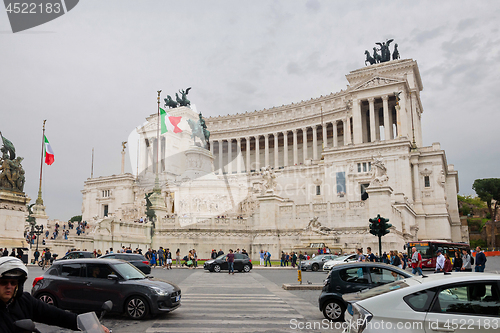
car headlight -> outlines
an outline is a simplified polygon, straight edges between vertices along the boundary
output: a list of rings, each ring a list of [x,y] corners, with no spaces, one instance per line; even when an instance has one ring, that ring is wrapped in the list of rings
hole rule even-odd
[[[168,294],[168,292],[158,287],[150,287],[153,291],[156,294],[160,296],[167,296]]]

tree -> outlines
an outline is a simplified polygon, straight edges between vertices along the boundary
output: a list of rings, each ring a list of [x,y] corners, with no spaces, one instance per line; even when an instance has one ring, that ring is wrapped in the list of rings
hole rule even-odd
[[[76,215],[78,216],[74,216],[68,221],[75,222],[81,222],[82,220],[82,215]]]
[[[488,178],[486,179],[476,179],[473,184],[472,188],[474,189],[476,193],[482,200],[486,202],[490,214],[491,222],[492,241],[491,243],[492,247],[496,247],[496,243],[495,239],[496,235],[495,228],[495,223],[496,213],[499,205],[500,199],[500,178]]]

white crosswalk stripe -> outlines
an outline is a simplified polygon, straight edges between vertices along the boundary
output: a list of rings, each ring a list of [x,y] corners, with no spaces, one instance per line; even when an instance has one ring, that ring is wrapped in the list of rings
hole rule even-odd
[[[305,326],[302,330],[293,329],[293,323],[321,322],[323,317],[319,310],[307,302],[289,292],[284,290],[254,271],[249,274],[242,273],[229,276],[222,273],[211,273],[200,271],[192,274],[180,284],[182,290],[181,307],[167,316],[162,316],[145,332],[149,333],[162,332],[291,332],[295,331],[306,332],[323,332],[322,328],[309,329]],[[331,332],[341,332],[341,330],[327,330]]]

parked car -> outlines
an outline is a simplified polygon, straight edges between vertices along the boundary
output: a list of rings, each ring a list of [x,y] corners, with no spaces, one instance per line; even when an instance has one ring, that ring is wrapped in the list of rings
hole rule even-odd
[[[398,328],[403,322],[405,332],[420,333],[436,331],[443,332],[488,332],[497,331],[500,320],[500,274],[454,272],[443,274],[432,274],[426,277],[418,277],[397,281],[360,293],[344,295],[344,299],[349,302],[345,317],[353,323],[363,320],[364,325],[348,328],[346,332],[380,332],[383,326],[383,332],[402,332]]]
[[[395,266],[382,263],[370,262],[353,262],[351,263],[342,263],[334,266],[331,270],[324,282],[324,286],[318,301],[320,310],[327,319],[334,321],[339,321],[343,319],[343,316],[348,304],[343,300],[343,294],[355,292],[365,289],[372,288],[401,279],[413,277],[413,275]]]
[[[98,258],[101,259],[119,259],[124,260],[129,262],[135,266],[143,272],[144,274],[149,275],[151,272],[150,262],[142,255],[141,254],[125,253],[113,253],[105,255],[104,255]]]
[[[301,261],[300,266],[301,270],[303,271],[307,271],[308,269],[312,271],[317,271],[323,267],[324,263],[337,257],[336,255],[326,254],[322,254],[324,255],[317,255],[313,258],[309,259],[310,260]]]
[[[251,260],[247,255],[243,254],[235,253],[234,256],[234,270],[241,272],[249,272],[253,267]],[[228,264],[226,261],[226,254],[220,256],[215,259],[209,260],[204,263],[204,269],[213,272],[219,272],[222,270],[228,270]]]
[[[355,254],[347,254],[349,255],[345,255],[339,256],[335,258],[324,263],[323,268],[324,271],[328,271],[332,269],[332,267],[338,264],[343,263],[349,262],[353,262],[357,261],[357,255]]]
[[[47,270],[43,276],[34,279],[31,293],[34,297],[63,309],[78,312],[100,311],[102,304],[109,299],[113,302],[113,312],[126,313],[131,319],[143,319],[149,314],[155,314],[173,311],[180,306],[181,292],[179,287],[169,282],[146,277],[141,271],[127,261],[112,259],[99,259],[83,259],[55,261],[51,268]]]
[[[93,252],[83,251],[72,251],[61,258],[57,260],[77,259],[86,258],[94,258],[94,256]]]

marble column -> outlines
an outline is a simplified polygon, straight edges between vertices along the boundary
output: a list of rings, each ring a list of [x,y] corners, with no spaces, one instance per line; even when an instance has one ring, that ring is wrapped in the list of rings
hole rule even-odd
[[[237,173],[241,173],[241,162],[242,158],[241,153],[241,138],[237,138],[236,140],[237,144],[236,156],[237,168]]]
[[[370,127],[370,142],[375,142],[376,140],[376,124],[375,117],[374,102],[374,98],[368,98],[369,106]]]
[[[318,159],[317,142],[317,125],[313,125],[315,126],[312,126],[313,134],[313,159],[316,160]]]
[[[264,134],[265,142],[265,167],[269,166],[269,134]]]
[[[213,157],[214,148],[213,150],[213,145],[214,141],[212,139],[209,144],[210,144],[210,152],[212,155]]]
[[[255,165],[255,170],[260,170],[260,162],[259,139],[259,135],[255,136],[254,135],[255,141],[255,161],[256,167]]]
[[[228,174],[232,174],[232,139],[228,139],[228,155],[227,172]]]
[[[283,131],[284,147],[284,166],[288,166],[288,133],[286,130],[284,133]]]
[[[247,173],[250,172],[251,168],[250,151],[250,137],[245,137],[246,143],[246,171]]]
[[[328,144],[327,131],[327,123],[323,123],[325,124],[322,124],[322,130],[323,138],[322,136],[323,144],[323,148],[327,148]]]
[[[278,140],[278,133],[273,133],[274,139],[274,168],[278,168],[279,166],[279,157]]]
[[[391,133],[392,125],[390,122],[389,112],[388,103],[388,95],[384,95],[383,97],[382,95],[383,107],[384,127],[384,132],[385,140],[389,140],[392,139]]]
[[[297,133],[297,129],[293,129],[292,131],[293,135],[293,161],[294,165],[297,165],[298,163],[298,146]]]
[[[223,144],[224,140],[218,140],[218,144],[219,152],[218,151],[219,157],[219,170],[220,170],[219,174],[223,174],[224,173],[223,160]]]
[[[303,140],[303,156],[304,164],[308,157],[307,150],[307,128],[302,128]]]
[[[347,143],[348,132],[347,129],[348,124],[347,123],[347,119],[342,119],[343,131],[343,135],[344,145],[348,144]]]
[[[353,128],[354,144],[358,144],[362,143],[362,126],[361,109],[360,102],[358,99],[354,99],[353,102],[352,119],[353,117]]]
[[[338,136],[337,125],[337,121],[333,121],[332,123],[333,131],[333,146],[334,148],[338,146]],[[344,140],[345,142],[345,139]]]
[[[351,134],[351,119],[348,115],[347,118],[347,126],[346,128],[347,132],[346,139],[347,137],[346,144],[350,144],[352,143]]]

